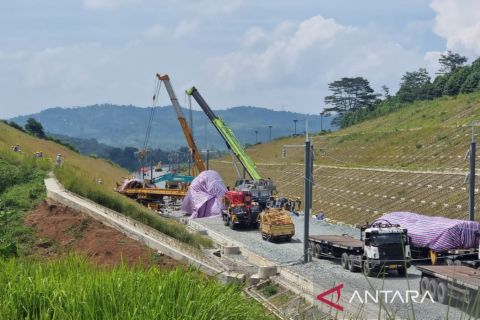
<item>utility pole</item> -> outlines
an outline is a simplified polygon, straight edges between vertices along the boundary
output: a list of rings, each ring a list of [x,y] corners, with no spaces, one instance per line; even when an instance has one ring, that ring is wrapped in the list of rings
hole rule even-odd
[[[255,144],[258,144],[258,130],[255,130]]]
[[[284,157],[286,156],[286,152],[287,148],[296,148],[303,147],[305,150],[305,166],[304,189],[304,263],[310,262],[309,247],[309,225],[311,213],[313,194],[313,148],[309,139],[308,134],[308,120],[306,119],[306,140],[304,145],[284,145],[282,152]]]
[[[312,152],[311,143],[307,138],[305,142],[305,173],[304,196],[304,262],[307,263],[310,259],[308,251],[309,247],[309,227],[310,215],[312,200]]]
[[[271,131],[273,126],[271,125],[268,126],[269,130],[269,141],[272,141]]]
[[[475,177],[476,143],[476,136],[475,127],[479,122],[475,119],[472,123],[472,133],[469,156],[470,154],[470,163],[469,186],[469,217],[470,221],[475,221]]]
[[[294,124],[294,136],[296,136],[296,127],[298,120],[296,119],[293,120]]]
[[[320,133],[324,132],[323,131],[323,118],[324,112],[322,112],[324,111],[320,112],[321,123],[320,128]]]

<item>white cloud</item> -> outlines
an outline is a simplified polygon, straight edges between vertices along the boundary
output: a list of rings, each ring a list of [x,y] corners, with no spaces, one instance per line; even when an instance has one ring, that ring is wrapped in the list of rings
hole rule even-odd
[[[86,8],[93,9],[111,9],[133,4],[139,4],[143,1],[141,0],[83,0],[83,3]]]
[[[146,29],[143,33],[143,35],[147,38],[152,39],[160,37],[166,34],[167,32],[167,28],[166,28],[162,25],[158,24],[154,24]]]
[[[174,36],[178,38],[181,37],[186,36],[190,34],[196,30],[199,26],[199,21],[195,19],[185,19],[180,21],[180,22],[175,29],[174,34]]]
[[[384,84],[388,85],[393,91],[397,89],[402,74],[425,65],[424,53],[408,49],[393,41],[390,36],[374,26],[362,27],[354,27],[340,24],[333,20],[318,15],[299,22],[286,21],[269,31],[259,28],[253,28],[246,32],[242,48],[210,60],[205,69],[214,74],[213,81],[217,92],[232,96],[236,95],[244,98],[254,94],[256,100],[250,103],[257,105],[282,105],[282,99],[294,100],[297,105],[291,107],[301,111],[311,110],[311,104],[305,103],[310,99],[321,104],[327,92],[328,83],[344,76],[364,76],[378,89]]]
[[[447,48],[468,55],[476,55],[480,54],[480,1],[476,0],[432,0],[431,5],[432,9],[436,12],[434,32],[447,40]]]

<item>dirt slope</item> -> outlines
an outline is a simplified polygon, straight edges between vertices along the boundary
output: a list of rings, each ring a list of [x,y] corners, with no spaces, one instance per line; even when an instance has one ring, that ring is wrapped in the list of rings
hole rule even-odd
[[[33,228],[39,239],[37,243],[38,250],[37,255],[44,257],[56,257],[73,252],[82,254],[88,257],[90,261],[100,265],[111,266],[118,265],[123,261],[129,265],[140,264],[146,266],[156,265],[162,268],[170,269],[180,265],[177,261],[154,251],[134,240],[129,238],[118,231],[99,222],[87,215],[61,205],[50,205],[44,202],[25,218],[25,224]]]

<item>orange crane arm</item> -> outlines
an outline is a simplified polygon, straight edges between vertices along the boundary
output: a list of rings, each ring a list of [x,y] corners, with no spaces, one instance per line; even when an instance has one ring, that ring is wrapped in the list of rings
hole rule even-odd
[[[163,81],[166,89],[170,97],[172,104],[175,109],[179,123],[180,123],[189,147],[192,151],[193,159],[195,163],[197,169],[199,173],[206,170],[203,160],[202,161],[200,152],[197,147],[192,134],[189,126],[186,120],[180,105],[170,82],[170,79],[168,75],[161,75],[157,73],[156,76],[159,81]]]

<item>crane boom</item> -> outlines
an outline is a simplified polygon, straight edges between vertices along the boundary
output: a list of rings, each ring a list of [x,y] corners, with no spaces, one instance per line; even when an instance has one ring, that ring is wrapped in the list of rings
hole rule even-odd
[[[227,126],[223,120],[216,115],[203,98],[195,87],[193,87],[185,91],[187,94],[193,96],[196,101],[205,113],[209,119],[215,127],[226,143],[228,148],[233,152],[236,157],[240,162],[252,179],[256,180],[260,180],[262,179],[256,168],[256,165],[244,149],[241,144],[236,137],[231,129]]]
[[[201,172],[206,170],[203,160],[201,159],[201,155],[197,147],[190,129],[174,91],[174,90],[170,82],[170,79],[168,75],[161,75],[157,73],[156,76],[158,80],[163,82],[168,93],[173,106],[176,112],[178,120],[181,126],[183,131],[189,147],[192,151],[192,155],[198,172]]]

